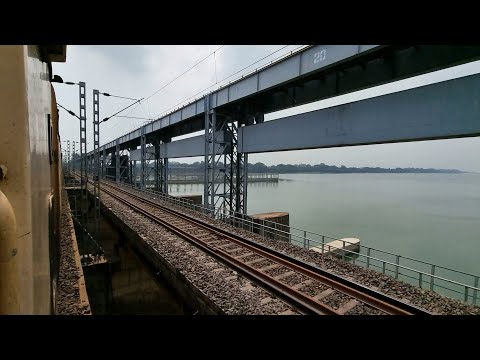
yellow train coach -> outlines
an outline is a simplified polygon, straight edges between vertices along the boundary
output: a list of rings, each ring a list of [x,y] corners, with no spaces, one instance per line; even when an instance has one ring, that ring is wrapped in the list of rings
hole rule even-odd
[[[52,62],[66,62],[66,46],[4,45],[0,47],[0,314],[55,314],[56,287],[58,275],[59,220],[61,195],[61,156],[58,126],[58,113],[54,90],[51,84],[52,76]]]

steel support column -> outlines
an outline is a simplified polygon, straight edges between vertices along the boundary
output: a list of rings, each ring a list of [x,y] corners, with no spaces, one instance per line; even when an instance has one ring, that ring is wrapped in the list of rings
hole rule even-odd
[[[75,167],[76,159],[75,154],[76,156],[76,149],[75,145],[76,141],[73,141],[72,148],[73,148],[72,153],[72,170],[75,171]]]
[[[164,157],[164,154],[161,153],[161,143],[165,143],[165,141],[159,141],[155,143],[155,176],[156,180],[155,182],[157,190],[158,191],[168,194],[168,158]],[[172,141],[169,138],[167,142]]]
[[[122,179],[128,179],[128,155],[125,153],[129,150],[125,149],[124,150],[120,150],[120,166],[119,164],[120,170],[120,176],[119,181],[122,182]],[[122,158],[125,159],[127,160],[125,161],[123,161]]]
[[[168,194],[168,181],[169,167],[168,158],[161,158],[160,160],[162,164],[162,173],[161,191],[166,194]]]
[[[204,183],[204,197],[203,201],[205,207],[214,207],[214,185],[215,159],[214,152],[216,148],[215,143],[215,111],[211,107],[211,94],[205,96],[205,101],[204,105],[205,109],[205,153],[204,164],[205,168]],[[212,154],[209,148],[213,149]]]
[[[230,192],[225,195],[226,204],[225,207],[231,211],[246,214],[246,195],[248,174],[247,173],[248,155],[243,153],[238,152],[238,129],[242,123],[241,121],[227,121],[224,127],[224,138],[228,146],[225,149],[226,151],[224,155],[227,172],[225,172],[226,180],[226,189],[230,188]]]
[[[205,181],[204,202],[205,206],[219,209],[220,213],[233,215],[234,211],[242,213],[244,204],[243,198],[244,190],[244,179],[243,175],[245,171],[243,154],[238,154],[237,133],[237,126],[232,118],[227,114],[219,114],[216,110],[211,108],[211,96],[206,96],[205,101]]]
[[[161,191],[162,185],[162,165],[160,155],[160,142],[161,141],[157,140],[154,142],[155,152],[155,190],[157,191]]]
[[[67,140],[67,172],[70,173],[71,169],[71,163],[70,146],[70,142],[71,141]]]
[[[248,154],[238,153],[237,151],[236,158],[236,174],[235,181],[235,211],[240,213],[247,214],[247,195],[248,173],[247,167],[248,161]],[[237,150],[237,143],[235,143],[235,153]]]
[[[81,208],[80,213],[80,220],[82,225],[85,229],[86,224],[88,207],[87,186],[88,181],[87,168],[87,155],[86,132],[86,86],[85,82],[79,82],[79,99],[80,109],[79,113],[80,123],[80,177],[80,193],[81,191],[80,200],[81,198],[80,205]],[[83,237],[85,232],[82,231]]]
[[[94,193],[94,239],[98,241],[99,237],[100,204],[100,166],[99,139],[99,125],[100,121],[99,116],[99,90],[93,90],[93,140],[94,144],[93,165]]]
[[[146,165],[146,141],[145,126],[141,126],[141,154],[140,175],[140,187],[141,189],[145,189],[146,181],[145,175]]]
[[[156,140],[151,144],[146,142],[145,146],[144,159],[145,164],[144,169],[145,167],[144,184],[145,188],[155,188],[157,180],[156,179],[158,174],[157,171],[157,166],[155,150],[155,143],[158,141]],[[151,180],[152,176],[151,176],[153,172],[153,181]],[[152,150],[153,147],[153,152]]]
[[[120,181],[120,150],[119,139],[116,139],[115,156],[115,180],[118,184]]]
[[[102,162],[102,178],[106,178],[106,170],[105,172],[107,159],[106,151],[107,150],[103,149]]]
[[[133,161],[133,184],[136,189],[137,186],[137,161]]]
[[[129,160],[129,183],[132,185],[134,185],[133,168],[134,168],[134,161]]]
[[[242,123],[234,120],[230,115],[217,113],[216,109],[212,109],[211,102],[211,95],[205,97],[205,165],[204,206],[218,208],[223,215],[233,215],[233,212],[246,213],[247,166],[248,160],[248,154],[238,153],[238,128],[237,123]]]

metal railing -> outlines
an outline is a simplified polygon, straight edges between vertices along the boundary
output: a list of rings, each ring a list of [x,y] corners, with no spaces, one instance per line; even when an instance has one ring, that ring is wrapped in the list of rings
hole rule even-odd
[[[479,276],[405,256],[374,248],[358,244],[359,250],[355,251],[344,249],[345,245],[351,244],[348,240],[342,239],[334,239],[342,242],[342,247],[333,247],[325,243],[325,238],[332,239],[326,236],[302,230],[304,233],[302,237],[302,241],[307,243],[308,249],[311,242],[315,245],[319,244],[322,248],[322,253],[325,246],[328,246],[327,250],[337,252],[342,259],[364,267],[378,271],[422,288],[426,288],[433,291],[468,302],[476,303],[478,299],[479,281]],[[309,238],[313,236],[322,237],[321,241]]]
[[[168,183],[173,185],[174,184],[186,184],[188,185],[193,184],[204,184],[205,182],[204,174],[194,173],[196,172],[187,173],[175,172],[172,169],[168,175]],[[248,173],[248,182],[279,182],[279,174],[273,173]],[[149,187],[155,186],[156,182],[152,171],[152,175],[146,179],[146,185]],[[138,184],[140,181],[140,176],[136,174],[135,180]],[[114,176],[108,176],[106,177],[115,178]],[[235,175],[233,178],[235,179]]]
[[[460,271],[370,247],[354,244],[344,239],[340,239],[263,219],[257,219],[247,215],[217,208],[194,204],[191,200],[177,198],[173,196],[150,189],[141,189],[127,183],[122,183],[122,185],[156,196],[175,205],[185,207],[239,228],[251,231],[265,237],[281,239],[287,241],[292,244],[307,249],[316,246],[320,247],[323,253],[325,249],[332,255],[361,266],[409,283],[422,289],[427,289],[443,295],[462,300],[466,303],[477,304],[479,292],[480,294],[479,281],[480,276]],[[326,241],[338,240],[342,242],[342,247],[335,246],[327,243]],[[344,249],[347,244],[359,246],[359,251]],[[413,265],[406,267],[406,262]],[[375,256],[383,256],[388,258],[380,258]]]

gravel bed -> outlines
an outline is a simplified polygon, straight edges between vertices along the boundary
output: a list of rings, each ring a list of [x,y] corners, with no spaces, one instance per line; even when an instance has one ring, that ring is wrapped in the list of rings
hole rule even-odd
[[[345,294],[339,292],[335,292],[331,294],[320,300],[323,302],[323,303],[331,307],[336,310],[349,301],[353,299],[353,298]]]
[[[269,266],[274,264],[274,262],[267,259],[258,262],[250,265],[256,269],[258,269]]]
[[[199,229],[191,229],[187,231],[189,232],[189,233],[193,235],[200,236],[204,235],[205,232],[203,230]]]
[[[368,305],[364,304],[362,305],[364,306],[357,306],[353,308],[346,312],[345,313],[344,315],[385,315],[385,313]]]
[[[238,250],[229,252],[228,251],[229,255],[236,257],[234,256],[239,256],[245,254],[246,254],[250,251],[243,249]]]
[[[263,257],[255,254],[253,254],[248,256],[247,256],[240,259],[242,261],[246,263],[252,261],[262,258]],[[255,265],[256,264],[252,264],[251,266]]]
[[[218,247],[223,246],[231,242],[227,240],[220,240],[222,241],[214,240],[210,240],[212,241],[207,241],[207,243],[210,243],[208,244],[215,242],[215,243],[211,245],[214,247]]]
[[[195,286],[227,314],[277,314],[289,311],[296,312],[292,307],[256,285],[238,273],[219,262],[188,242],[181,239],[164,228],[116,201],[106,194],[102,192],[102,202],[120,219],[139,234],[158,253],[173,266]],[[267,298],[272,298],[267,302],[261,302]]]
[[[328,286],[316,281],[313,281],[312,283],[304,285],[300,288],[298,290],[313,297],[328,289],[329,288]]]
[[[206,235],[197,235],[197,237],[198,237],[205,240],[207,243],[211,243],[215,242],[217,246],[218,245],[221,245],[223,241],[223,244],[229,243],[228,242],[227,240],[223,240],[218,237],[207,235],[209,234],[204,234]]]
[[[288,276],[282,279],[280,279],[280,281],[290,286],[293,286],[302,282],[308,279],[307,277],[301,274],[297,274],[297,273]]]
[[[271,269],[265,271],[265,273],[272,277],[278,276],[288,272],[291,271],[289,268],[283,267],[280,267]]]
[[[71,226],[69,220],[70,215],[67,192],[63,189],[62,194],[62,207],[60,219],[61,224],[60,235],[60,249],[59,270],[57,288],[57,304],[56,313],[59,315],[76,315],[91,314],[90,305],[81,305],[78,285],[78,281],[80,277],[80,272],[75,261],[74,252],[71,236]]]
[[[222,247],[222,250],[228,252],[231,250],[236,249],[240,248],[239,247],[239,245],[235,244],[232,243],[231,245]]]
[[[179,206],[174,205],[158,198],[151,194],[145,193],[137,190],[136,193],[150,199],[154,199],[160,204],[188,215],[192,215],[210,224],[214,224],[218,227],[269,247],[280,252],[304,261],[310,264],[332,272],[338,275],[348,278],[373,289],[425,309],[435,314],[462,315],[480,315],[480,306],[476,306],[452,299],[429,290],[421,289],[409,284],[378,272],[345,262],[330,255],[325,255],[304,249],[286,242],[264,238],[254,233],[225,224],[218,220],[214,220],[198,212]],[[128,191],[133,191],[129,187]]]

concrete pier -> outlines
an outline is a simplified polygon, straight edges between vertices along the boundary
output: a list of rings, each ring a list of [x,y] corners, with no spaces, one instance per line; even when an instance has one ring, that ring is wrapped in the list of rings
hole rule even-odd
[[[171,184],[204,184],[205,182],[204,175],[196,173],[184,173],[186,174],[179,173],[169,174],[168,183]],[[248,173],[248,183],[259,182],[271,182],[278,183],[279,179],[279,174],[265,173]]]
[[[286,241],[289,241],[289,212],[270,212],[268,213],[263,213],[251,215],[250,216],[255,224],[259,224],[261,226],[254,226],[254,232],[271,239]],[[264,223],[266,227],[268,226],[269,228],[262,229]]]
[[[340,256],[344,254],[348,255],[348,251],[359,251],[360,247],[360,240],[357,238],[344,238],[325,243],[323,246],[323,251],[322,249],[322,245],[320,245],[310,248],[310,250],[325,254],[331,253]]]

